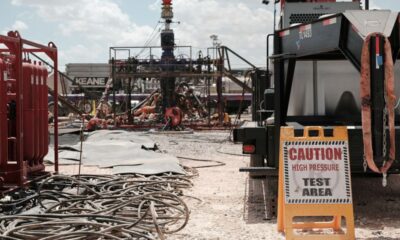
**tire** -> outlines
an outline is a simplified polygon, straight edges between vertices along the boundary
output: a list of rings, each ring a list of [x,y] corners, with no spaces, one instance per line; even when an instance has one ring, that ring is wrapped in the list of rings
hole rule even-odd
[[[260,155],[252,154],[250,157],[250,167],[264,167],[265,165],[264,160],[264,156]],[[261,178],[266,176],[265,173],[262,173],[250,172],[249,175],[252,178]]]

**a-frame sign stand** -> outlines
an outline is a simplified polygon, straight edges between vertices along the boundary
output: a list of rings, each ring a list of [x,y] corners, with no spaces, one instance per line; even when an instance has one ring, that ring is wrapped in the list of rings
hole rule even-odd
[[[314,240],[335,239],[343,239],[350,240],[355,239],[353,208],[352,200],[348,142],[347,127],[338,127],[334,128],[332,137],[325,137],[323,127],[305,127],[303,137],[295,137],[293,127],[281,127],[280,153],[278,204],[278,231],[285,233],[287,239],[310,239]],[[331,216],[333,221],[325,222],[294,222],[294,217],[321,217]],[[345,217],[346,229],[342,229],[342,217]],[[294,233],[296,229],[302,230],[301,234]],[[317,234],[315,230],[320,230]]]

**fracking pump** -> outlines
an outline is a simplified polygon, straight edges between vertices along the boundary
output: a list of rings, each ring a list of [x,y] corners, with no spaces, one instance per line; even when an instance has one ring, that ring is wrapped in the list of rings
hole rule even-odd
[[[243,143],[243,152],[251,156],[250,167],[240,169],[244,172],[250,172],[250,176],[262,176],[276,174],[279,160],[280,127],[293,126],[300,135],[306,126],[323,126],[327,136],[334,126],[346,126],[348,130],[351,165],[352,172],[375,172],[384,175],[384,186],[387,173],[399,173],[400,163],[393,160],[399,158],[400,141],[396,141],[400,136],[399,119],[400,111],[396,107],[396,96],[400,96],[400,85],[394,85],[394,76],[400,76],[400,69],[396,63],[400,48],[400,20],[399,13],[388,10],[369,10],[368,0],[362,10],[362,1],[343,2],[332,0],[297,1],[291,0],[281,0],[281,14],[279,26],[272,35],[274,44],[273,54],[267,58],[272,61],[273,77],[265,80],[271,88],[255,90],[264,92],[264,100],[251,104],[261,107],[252,113],[257,121],[250,122],[234,130],[234,141]]]

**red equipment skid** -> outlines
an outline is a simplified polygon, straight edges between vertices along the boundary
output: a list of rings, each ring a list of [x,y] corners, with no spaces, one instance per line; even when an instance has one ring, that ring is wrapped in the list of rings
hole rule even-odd
[[[48,152],[49,137],[48,120],[48,93],[47,84],[48,70],[42,64],[23,59],[23,55],[32,52],[40,52],[44,53],[53,61],[55,72],[58,73],[57,64],[57,47],[51,42],[46,46],[31,42],[21,38],[18,32],[9,32],[7,36],[0,35],[0,42],[5,48],[0,49],[0,190],[5,191],[24,186],[45,170],[43,159]],[[55,172],[58,172],[58,120],[55,116],[54,125]],[[58,74],[54,74],[54,101],[58,103],[57,92]],[[57,116],[58,112],[57,104],[54,105],[54,115]]]

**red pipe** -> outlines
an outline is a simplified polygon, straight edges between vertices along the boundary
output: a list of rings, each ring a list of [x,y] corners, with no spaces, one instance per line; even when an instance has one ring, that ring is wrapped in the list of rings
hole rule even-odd
[[[16,86],[15,84],[16,92],[16,135],[15,146],[17,168],[20,170],[19,173],[18,185],[22,186],[26,183],[27,179],[27,172],[26,163],[23,158],[23,151],[24,147],[23,142],[23,97],[22,86],[21,82],[23,76],[22,69],[22,46],[23,46],[21,38],[18,32],[17,31],[13,32],[9,32],[8,35],[10,37],[18,38],[18,42],[13,50],[14,54],[15,54],[16,58],[14,65],[15,72]]]
[[[33,86],[32,90],[35,97],[35,99],[33,103],[33,117],[34,115],[33,123],[34,127],[33,131],[33,135],[34,143],[33,141],[34,151],[34,158],[33,160],[36,165],[39,161],[40,155],[40,146],[39,141],[40,143],[40,138],[39,136],[40,132],[39,128],[40,120],[38,117],[38,114],[40,102],[40,96],[38,95],[39,83],[39,71],[36,60],[33,63]]]
[[[58,56],[57,49],[54,43],[49,43],[49,47],[50,46],[56,51],[53,51],[53,57],[52,59],[54,63],[54,114],[54,146],[55,166],[55,172],[57,173],[59,172],[59,168],[58,163],[59,165],[58,158]]]
[[[43,159],[48,153],[49,138],[48,123],[48,88],[47,86],[48,72],[45,66],[42,66],[43,72],[42,71],[43,77],[42,96],[43,100],[42,107],[42,111],[43,137],[44,135],[43,144],[43,157],[40,162],[40,164],[43,164]]]
[[[35,117],[33,114],[33,106],[32,108],[34,102],[32,98],[33,94],[33,83],[34,79],[33,74],[33,65],[27,62],[23,62],[23,78],[22,82],[23,88],[23,94],[25,98],[23,110],[24,117],[25,121],[23,123],[24,139],[24,158],[29,164],[30,166],[34,165],[32,160],[35,158],[34,149],[34,133],[33,135],[34,127],[34,121]]]
[[[6,169],[7,160],[8,156],[8,142],[7,135],[8,131],[7,114],[7,92],[6,81],[5,76],[7,79],[6,65],[4,61],[0,58],[0,166],[2,170],[0,171],[4,171],[4,169]],[[5,178],[1,178],[0,182],[0,186],[1,186]]]

